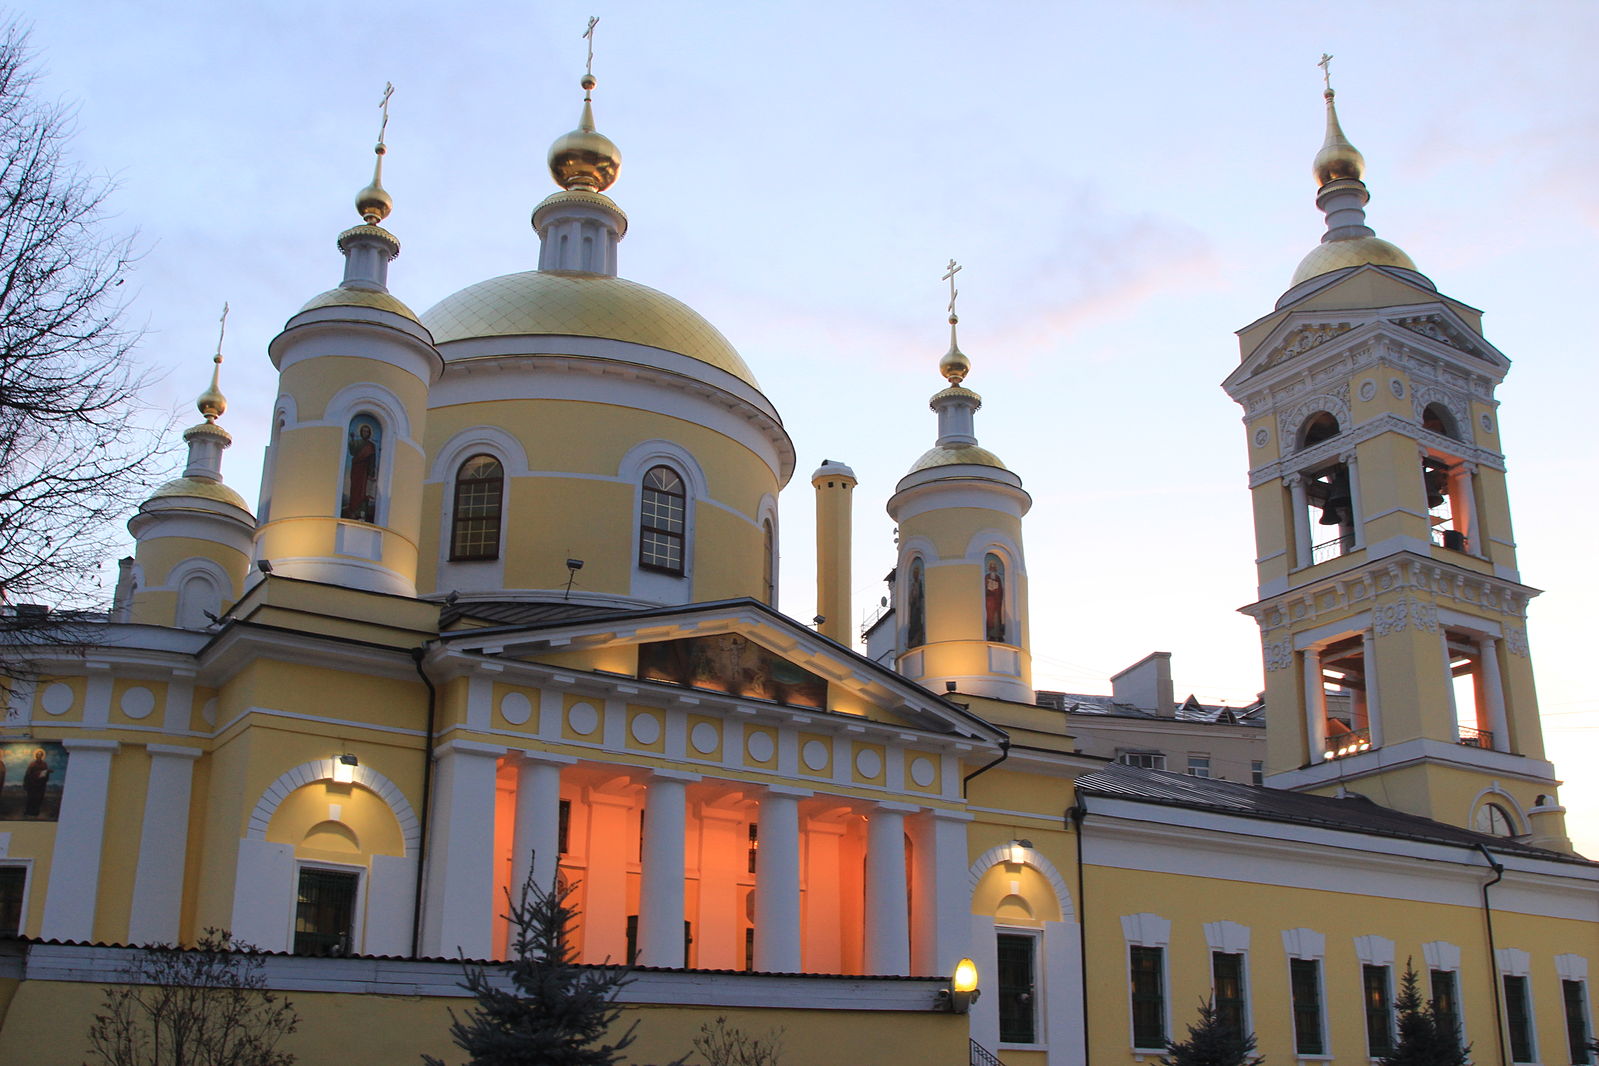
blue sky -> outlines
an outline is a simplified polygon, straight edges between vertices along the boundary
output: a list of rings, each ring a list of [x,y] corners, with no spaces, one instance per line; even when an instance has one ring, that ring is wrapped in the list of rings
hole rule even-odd
[[[1239,359],[1233,331],[1267,312],[1323,229],[1309,166],[1323,134],[1318,56],[1330,51],[1344,129],[1368,159],[1369,221],[1450,295],[1486,310],[1486,335],[1516,363],[1499,394],[1524,581],[1548,591],[1532,605],[1530,632],[1550,748],[1569,781],[1561,793],[1584,848],[1599,855],[1599,787],[1579,773],[1599,757],[1599,700],[1587,670],[1599,582],[1586,551],[1599,516],[1591,487],[1597,455],[1580,408],[1599,386],[1587,307],[1599,218],[1589,181],[1599,166],[1598,6],[1585,2],[1223,3],[595,3],[196,4],[27,0],[13,8],[32,24],[47,93],[77,103],[77,157],[118,180],[115,224],[139,231],[144,252],[129,313],[149,330],[139,356],[162,375],[151,398],[190,419],[224,299],[232,304],[225,373],[228,481],[253,501],[274,380],[265,345],[292,312],[341,277],[334,236],[355,221],[351,197],[367,181],[383,82],[396,83],[385,176],[402,250],[391,288],[419,312],[468,283],[535,264],[529,212],[551,189],[543,153],[577,118],[585,18],[598,13],[596,116],[625,156],[613,196],[631,216],[620,272],[696,306],[738,346],[794,435],[801,469],[783,500],[783,607],[803,619],[815,613],[809,471],[830,457],[857,470],[856,613],[874,605],[892,560],[892,527],[881,504],[935,431],[927,403],[945,345],[943,263],[960,259],[962,346],[972,360],[980,439],[1020,473],[1036,502],[1026,530],[1037,686],[1105,692],[1109,675],[1154,649],[1173,651],[1178,693],[1244,704],[1262,683],[1255,625],[1234,610],[1255,597],[1241,413],[1217,386]]]

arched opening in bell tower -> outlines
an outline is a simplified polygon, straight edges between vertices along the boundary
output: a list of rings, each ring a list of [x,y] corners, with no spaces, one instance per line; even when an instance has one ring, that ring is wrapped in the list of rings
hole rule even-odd
[[[1317,462],[1313,459],[1290,483],[1296,537],[1305,540],[1296,552],[1301,567],[1313,565],[1346,555],[1357,547],[1357,517],[1350,468],[1341,455]],[[1342,430],[1337,418],[1327,411],[1319,411],[1306,418],[1297,435],[1298,452],[1322,451],[1318,446],[1337,437]]]
[[[1472,554],[1478,553],[1474,543],[1477,510],[1475,504],[1472,466],[1461,458],[1458,447],[1428,447],[1421,461],[1427,508],[1433,543],[1449,550]],[[1447,441],[1459,441],[1457,421],[1443,404],[1430,403],[1424,409],[1421,423],[1425,431]]]

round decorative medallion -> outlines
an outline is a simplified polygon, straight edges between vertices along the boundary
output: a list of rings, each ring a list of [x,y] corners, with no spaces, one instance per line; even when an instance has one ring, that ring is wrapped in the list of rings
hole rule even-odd
[[[595,707],[587,703],[576,703],[568,710],[567,719],[571,730],[581,736],[588,736],[593,734],[599,725],[599,714]]]
[[[748,735],[746,747],[750,759],[758,763],[769,762],[775,753],[775,745],[771,734],[766,732],[753,732]]]
[[[124,692],[120,701],[120,708],[127,717],[137,720],[143,719],[151,714],[155,706],[155,697],[151,690],[140,685],[129,689]]]
[[[855,767],[860,776],[869,779],[875,779],[882,772],[882,758],[875,749],[863,748],[856,753],[855,760]]]
[[[45,688],[40,698],[40,704],[47,713],[58,716],[63,714],[70,710],[73,705],[74,697],[71,687],[63,682],[55,682]]]
[[[528,697],[521,693],[512,692],[507,694],[502,698],[500,706],[500,714],[507,723],[518,726],[526,724],[532,716],[532,704]]]
[[[1377,389],[1376,383],[1372,379],[1367,379],[1360,384],[1358,394],[1362,401],[1370,401],[1375,397]]]
[[[931,759],[924,757],[917,757],[911,762],[910,773],[911,779],[917,786],[925,788],[931,786],[935,778],[936,769]]]
[[[700,722],[695,724],[690,733],[690,740],[693,747],[698,753],[707,755],[715,751],[718,746],[720,739],[719,732],[711,722]]]
[[[802,758],[806,767],[810,770],[820,772],[827,766],[830,752],[828,746],[819,740],[810,740],[805,743],[802,750]]]
[[[1481,415],[1480,420],[1482,427],[1485,432],[1492,432],[1493,427],[1492,418],[1487,414],[1485,413]]]
[[[635,741],[644,745],[654,744],[661,734],[661,726],[659,718],[651,714],[640,713],[633,718],[630,725],[630,731]]]
[[[1392,378],[1389,383],[1389,387],[1393,395],[1397,398],[1402,398],[1405,394],[1405,387],[1403,382],[1396,378]]]
[[[1266,446],[1270,439],[1270,435],[1268,430],[1264,428],[1259,428],[1255,433],[1253,438],[1255,446],[1260,447]]]

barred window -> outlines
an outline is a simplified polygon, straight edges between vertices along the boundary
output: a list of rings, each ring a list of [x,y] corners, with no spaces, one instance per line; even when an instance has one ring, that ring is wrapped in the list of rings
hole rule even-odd
[[[1290,963],[1290,985],[1295,1036],[1295,1050],[1300,1055],[1323,1055],[1324,1049],[1320,970],[1319,959],[1291,958]]]
[[[498,460],[488,455],[476,455],[466,460],[458,470],[455,483],[454,507],[450,557],[452,561],[491,560],[498,558],[501,527],[504,481],[503,467]]]
[[[643,479],[640,516],[639,563],[642,568],[678,575],[684,574],[686,511],[686,496],[682,478],[668,466],[657,466],[650,469]]]
[[[1162,947],[1130,946],[1131,996],[1134,1046],[1138,1048],[1164,1048],[1166,1041],[1164,989],[1164,951]]]

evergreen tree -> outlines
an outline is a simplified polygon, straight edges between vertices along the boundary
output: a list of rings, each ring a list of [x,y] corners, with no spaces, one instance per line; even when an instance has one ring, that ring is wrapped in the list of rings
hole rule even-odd
[[[452,1012],[451,1037],[469,1055],[468,1066],[612,1066],[635,1040],[636,1021],[613,1043],[601,1042],[622,1012],[614,1000],[630,979],[627,967],[582,965],[576,962],[576,949],[568,942],[567,929],[577,913],[568,902],[576,886],[557,883],[547,891],[528,878],[507,916],[513,935],[513,960],[494,969],[467,965],[462,985],[476,997],[477,1005],[460,1017]],[[427,1066],[445,1066],[440,1060],[424,1055]]]
[[[1468,1066],[1469,1046],[1461,1047],[1458,1032],[1449,1032],[1449,1026],[1440,1024],[1436,1001],[1422,1001],[1419,978],[1408,958],[1407,967],[1402,979],[1400,993],[1394,1003],[1397,1015],[1398,1038],[1390,1054],[1380,1060],[1383,1066]]]
[[[1163,1066],[1262,1066],[1263,1058],[1253,1054],[1258,1043],[1254,1033],[1242,1034],[1222,1020],[1212,998],[1200,1003],[1198,1020],[1188,1026],[1188,1039],[1182,1042],[1167,1042],[1167,1054],[1160,1059]]]

